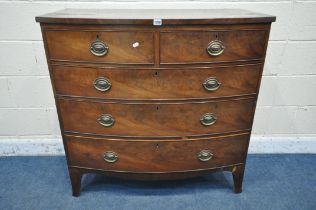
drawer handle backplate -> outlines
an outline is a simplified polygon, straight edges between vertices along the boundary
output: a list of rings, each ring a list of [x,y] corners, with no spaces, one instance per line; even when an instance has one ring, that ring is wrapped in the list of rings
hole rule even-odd
[[[217,78],[214,77],[211,77],[207,78],[203,83],[203,88],[204,86],[205,90],[210,91],[214,91],[218,89],[219,88],[221,84],[217,79]]]
[[[201,124],[205,126],[209,126],[214,124],[217,120],[217,117],[212,113],[207,113],[203,115],[200,120]]]
[[[210,150],[204,150],[200,151],[197,155],[197,157],[200,161],[205,162],[206,162],[212,159],[213,157],[213,155]]]
[[[214,40],[212,41],[208,44],[207,51],[209,55],[213,56],[217,56],[221,55],[224,51],[225,47],[221,41],[217,40]]]
[[[102,114],[97,120],[99,124],[100,124],[105,127],[110,127],[114,125],[115,121],[113,117],[111,115],[107,114]]]
[[[117,153],[116,153],[112,151],[107,151],[103,154],[103,158],[106,162],[110,163],[114,163],[118,161],[118,157]]]
[[[97,39],[97,40],[91,43],[90,50],[91,53],[96,56],[101,57],[107,54],[109,50],[109,47],[103,42]]]
[[[111,82],[109,81],[110,80],[104,77],[99,77],[97,78],[96,78],[93,84],[95,89],[100,91],[104,92],[108,91],[111,87]]]

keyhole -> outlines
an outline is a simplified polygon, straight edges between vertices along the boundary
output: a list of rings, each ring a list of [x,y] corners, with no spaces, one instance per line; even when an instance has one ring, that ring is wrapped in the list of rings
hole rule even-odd
[[[155,73],[155,76],[159,76],[159,72],[157,70]]]
[[[156,147],[156,149],[159,149],[159,144],[157,142]]]
[[[159,110],[159,107],[157,105],[156,110]]]

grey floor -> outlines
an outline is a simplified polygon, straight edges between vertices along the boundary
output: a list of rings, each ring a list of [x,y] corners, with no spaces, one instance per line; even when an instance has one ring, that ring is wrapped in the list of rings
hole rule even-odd
[[[235,195],[232,191],[232,178],[229,172],[219,172],[203,178],[196,178],[183,181],[151,182],[127,181],[96,175],[89,174],[84,177],[81,196],[77,198],[71,196],[71,189],[66,164],[65,157],[0,157],[0,210],[20,209],[41,210],[57,209],[68,210],[95,210],[99,209],[106,210],[114,209],[121,210],[147,210],[156,209],[163,210],[182,209],[198,210],[221,209],[227,210],[250,209],[302,210],[307,209],[316,210],[316,155],[249,155],[246,170],[243,193]]]

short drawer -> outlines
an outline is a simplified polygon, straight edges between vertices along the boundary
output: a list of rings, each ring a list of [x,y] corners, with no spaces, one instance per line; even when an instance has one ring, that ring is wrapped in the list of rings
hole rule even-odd
[[[239,61],[263,59],[265,52],[265,45],[268,35],[268,31],[264,30],[238,30],[234,31],[184,31],[162,32],[160,36],[161,45],[160,54],[160,61],[162,64],[193,63],[209,63],[226,62]]]
[[[205,135],[230,132],[250,129],[255,101],[252,99],[241,99],[228,101],[195,103],[171,104],[133,104],[109,103],[78,101],[63,99],[58,100],[62,122],[65,131],[71,132],[90,133],[108,136],[148,136],[152,137],[161,136],[180,136]]]
[[[66,135],[66,142],[68,150],[69,166],[75,166],[112,171],[137,172],[171,172],[207,169],[232,165],[245,162],[249,138],[249,134],[234,135],[236,136],[219,137],[201,140],[179,140],[149,141],[127,140],[107,140],[99,138],[95,138],[72,136]]]
[[[47,42],[49,55],[51,60],[60,61],[89,62],[123,64],[154,64],[154,36],[152,32],[140,32],[106,31],[100,32],[96,31],[45,31]]]
[[[114,69],[88,68],[57,66],[53,66],[53,75],[56,93],[62,95],[88,97],[111,99],[181,99],[204,98],[210,98],[236,96],[254,94],[257,92],[259,77],[260,79],[262,65],[245,65],[243,66],[206,68],[174,69]]]

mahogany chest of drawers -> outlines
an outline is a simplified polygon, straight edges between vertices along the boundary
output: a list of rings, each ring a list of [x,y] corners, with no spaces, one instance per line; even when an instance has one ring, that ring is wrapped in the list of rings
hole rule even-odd
[[[82,174],[92,172],[125,178],[146,180],[169,179],[179,179],[205,175],[213,171],[224,170],[232,172],[235,193],[241,192],[247,152],[269,35],[271,22],[275,21],[275,17],[242,10],[118,10],[68,10],[35,17],[41,26],[47,58],[62,134],[74,197],[79,195]]]

